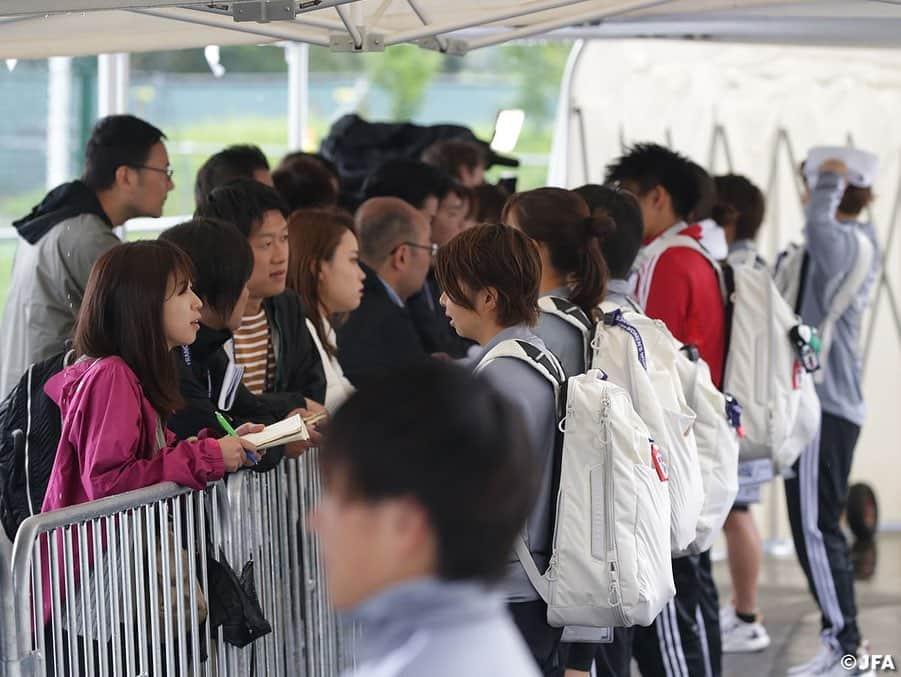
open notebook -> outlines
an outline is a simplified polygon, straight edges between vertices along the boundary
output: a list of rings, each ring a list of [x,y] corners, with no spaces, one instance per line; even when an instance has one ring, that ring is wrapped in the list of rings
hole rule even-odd
[[[303,419],[298,413],[277,423],[267,426],[260,432],[243,435],[242,438],[252,443],[259,449],[263,449],[309,439],[309,433]]]

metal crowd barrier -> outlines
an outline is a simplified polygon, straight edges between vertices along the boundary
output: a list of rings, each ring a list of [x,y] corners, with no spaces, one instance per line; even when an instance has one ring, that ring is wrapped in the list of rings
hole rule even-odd
[[[197,492],[167,483],[31,517],[20,525],[9,562],[0,562],[1,671],[10,677],[143,675],[272,676],[335,677],[351,661],[352,647],[345,641],[337,617],[328,603],[318,541],[306,521],[321,494],[317,450],[309,450],[300,460],[284,460],[277,469],[264,473],[240,472]],[[222,627],[211,633],[209,615],[212,591],[208,550],[219,561],[223,555],[239,577],[251,561],[253,588],[272,631],[241,649],[225,642]]]

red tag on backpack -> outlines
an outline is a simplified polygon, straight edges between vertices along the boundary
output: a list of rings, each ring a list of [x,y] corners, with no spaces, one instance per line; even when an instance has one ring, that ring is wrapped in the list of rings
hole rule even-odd
[[[651,451],[653,464],[659,479],[661,482],[665,482],[669,480],[668,471],[668,467],[665,459],[659,447],[651,441]]]

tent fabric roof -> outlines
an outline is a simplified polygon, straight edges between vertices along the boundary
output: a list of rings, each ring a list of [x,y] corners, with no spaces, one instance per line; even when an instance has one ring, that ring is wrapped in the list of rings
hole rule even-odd
[[[245,0],[200,3],[181,0],[0,0],[0,58],[33,58],[157,50],[203,46],[298,41],[346,50],[380,50],[392,44],[411,42],[454,54],[519,38],[556,34],[606,38],[643,37],[683,37],[737,41],[884,46],[901,46],[901,0],[741,0],[529,0],[327,0]],[[270,21],[253,20],[266,12]]]

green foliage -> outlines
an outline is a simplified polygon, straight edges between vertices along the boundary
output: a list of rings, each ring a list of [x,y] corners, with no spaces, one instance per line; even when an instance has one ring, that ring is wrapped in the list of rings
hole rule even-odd
[[[519,84],[519,93],[517,105],[527,113],[527,120],[533,123],[544,123],[552,120],[554,113],[554,106],[571,45],[567,42],[537,42],[539,43],[511,44],[499,49],[497,69],[501,72],[509,73]]]
[[[372,83],[381,88],[391,96],[391,118],[398,120],[405,120],[414,117],[419,108],[429,84],[440,68],[442,59],[440,54],[409,45],[398,45],[387,49],[384,53],[368,54],[364,56],[367,72]]]

